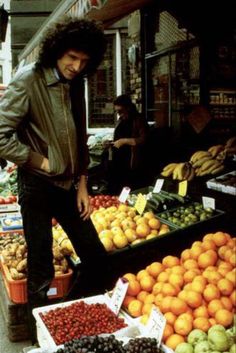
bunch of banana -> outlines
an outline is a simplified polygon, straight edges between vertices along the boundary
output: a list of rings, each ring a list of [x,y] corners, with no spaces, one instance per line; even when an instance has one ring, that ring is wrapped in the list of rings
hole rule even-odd
[[[205,161],[201,166],[195,169],[195,172],[197,176],[202,176],[210,174],[216,174],[220,172],[224,169],[224,165],[223,162],[216,159],[212,159]]]
[[[204,162],[214,159],[209,151],[197,151],[191,156],[190,161],[191,165],[192,163],[193,168],[197,168],[201,167],[201,166]]]
[[[225,149],[224,150],[226,155],[228,156],[232,156],[236,154],[236,137],[232,137],[228,139],[225,145]]]
[[[181,162],[183,163],[178,163],[175,167],[173,171],[173,176],[171,177],[175,180],[183,181],[184,180],[188,180],[188,181],[192,180],[195,175],[195,173],[194,169],[191,164],[192,163],[186,162]]]
[[[224,151],[224,147],[225,149],[224,145],[220,144],[216,145],[214,145],[209,148],[208,151],[209,152],[211,153],[212,157],[215,157],[213,158],[217,157],[217,155],[223,151]]]
[[[178,163],[170,163],[166,165],[163,169],[161,173],[162,176],[167,177],[171,176],[174,170]]]

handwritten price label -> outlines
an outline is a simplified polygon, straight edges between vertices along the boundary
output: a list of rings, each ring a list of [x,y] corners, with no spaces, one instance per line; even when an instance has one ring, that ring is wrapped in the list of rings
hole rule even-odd
[[[131,190],[129,187],[124,187],[121,192],[118,199],[121,203],[125,203],[128,197]]]
[[[159,193],[161,191],[164,181],[164,179],[157,179],[157,180],[154,187],[153,192],[154,193]]]
[[[182,180],[184,181],[179,182],[178,194],[181,196],[185,197],[187,193],[187,190],[188,184],[187,180]]]
[[[158,345],[158,347],[161,343],[164,330],[166,323],[166,319],[163,315],[157,308],[153,306],[153,308],[150,314],[150,316],[146,326],[146,331],[149,337],[154,337],[157,339]]]
[[[136,202],[134,206],[136,210],[137,210],[140,215],[143,213],[147,203],[146,196],[142,195],[143,194],[138,194],[138,196]]]
[[[111,308],[116,315],[118,315],[119,312],[125,296],[129,285],[129,283],[126,279],[120,278],[119,278],[117,282],[113,291],[113,293],[110,299],[110,304]]]

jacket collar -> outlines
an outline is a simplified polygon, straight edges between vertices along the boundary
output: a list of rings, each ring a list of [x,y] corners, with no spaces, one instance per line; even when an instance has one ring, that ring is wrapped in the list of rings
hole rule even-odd
[[[44,68],[41,70],[43,70],[46,82],[48,86],[52,85],[56,83],[60,82],[60,80],[59,76],[55,74],[54,68]]]

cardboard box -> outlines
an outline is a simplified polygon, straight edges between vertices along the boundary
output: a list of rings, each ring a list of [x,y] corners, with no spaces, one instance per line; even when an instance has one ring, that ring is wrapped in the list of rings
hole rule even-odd
[[[208,188],[211,189],[225,193],[233,195],[236,195],[236,171],[232,171],[232,172],[219,176],[219,177],[208,180],[207,183],[206,182]],[[234,183],[233,183],[228,182],[231,180],[232,182],[234,179]]]
[[[17,280],[13,280],[10,275],[8,268],[3,262],[2,264],[3,278],[7,291],[9,298],[15,303],[19,304],[23,304],[27,302],[27,288],[26,290],[27,279]],[[64,296],[67,292],[69,288],[71,281],[72,273],[73,273],[71,269],[69,269],[68,273],[57,276],[53,279],[52,283],[48,292],[49,299],[60,298]]]

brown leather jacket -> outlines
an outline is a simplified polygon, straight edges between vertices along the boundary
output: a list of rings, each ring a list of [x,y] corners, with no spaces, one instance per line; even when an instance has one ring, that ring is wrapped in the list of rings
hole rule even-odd
[[[53,182],[58,185],[65,188],[69,188],[73,180],[87,173],[88,156],[84,102],[84,94],[83,79],[79,80],[72,96],[73,104],[71,105],[70,85],[59,81],[53,69],[49,68],[36,69],[34,63],[24,67],[15,74],[0,102],[0,157],[48,178]],[[40,169],[43,156],[49,159],[50,172],[46,173]],[[72,113],[72,109],[74,114],[74,119]]]

